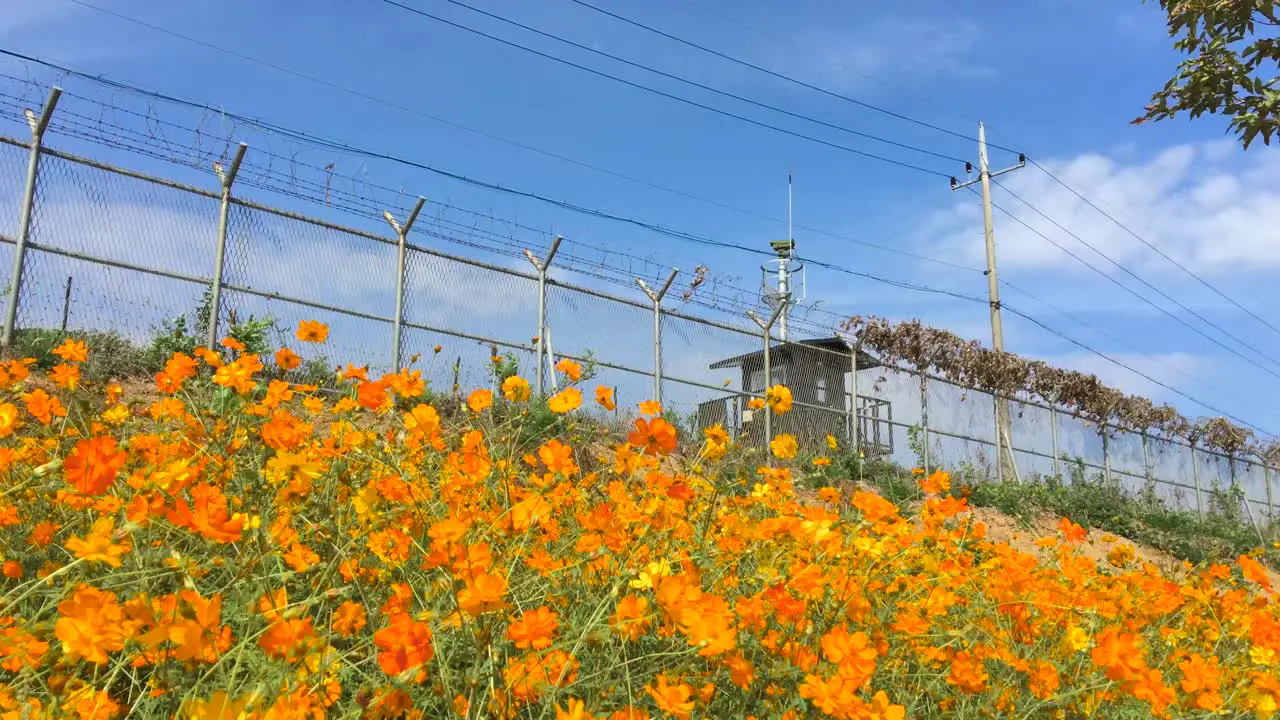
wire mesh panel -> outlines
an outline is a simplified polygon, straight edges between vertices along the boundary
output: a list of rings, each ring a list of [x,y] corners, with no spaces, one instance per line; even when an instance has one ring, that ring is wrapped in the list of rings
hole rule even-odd
[[[533,336],[537,335],[537,281],[530,277],[502,272],[441,257],[409,248],[407,252],[404,309],[404,321],[442,331],[451,331],[514,345],[531,346]],[[402,352],[405,357],[432,349],[438,342],[425,343],[416,335],[406,335]]]
[[[9,293],[8,282],[10,270],[13,260],[13,245],[18,235],[21,209],[25,186],[25,167],[29,152],[26,148],[0,143],[0,273],[3,273],[5,286],[0,301],[7,303]]]
[[[357,235],[248,207],[233,205],[230,212],[224,274],[224,288],[219,317],[219,333],[227,333],[233,323],[269,319],[281,338],[306,358],[323,354],[330,361],[370,365],[381,370],[391,368],[391,329],[396,281],[396,247]],[[330,340],[322,349],[305,346],[290,337],[299,320],[319,320],[330,325]],[[294,299],[355,313],[344,313],[289,302]]]
[[[825,452],[826,438],[848,439],[851,422],[850,396],[845,389],[853,364],[849,348],[842,339],[835,337],[822,337],[775,344],[771,349],[771,366],[791,391],[793,399],[793,409],[774,422],[775,432],[784,432],[795,435],[802,448]]]
[[[592,356],[604,362],[650,372],[653,365],[653,311],[642,305],[632,305],[605,299],[563,286],[548,286],[547,321],[550,330],[551,348],[556,355]]]
[[[29,149],[0,142],[0,234],[9,239],[15,239],[17,235],[23,195],[25,188],[25,170],[29,154]]]
[[[1193,512],[1196,508],[1195,486],[1191,464],[1191,450],[1186,444],[1159,437],[1150,437],[1148,443],[1152,473],[1156,480],[1155,491],[1158,497],[1174,508]]]
[[[64,313],[77,324],[92,316],[95,330],[114,330],[134,340],[142,342],[159,329],[164,320],[194,309],[212,263],[211,217],[216,219],[216,209],[206,198],[52,157],[43,158],[31,223],[30,246],[25,260],[17,326],[21,328],[60,328]],[[143,273],[120,265],[158,271]]]
[[[762,370],[756,373],[756,365],[760,365],[763,349],[761,336],[696,321],[686,317],[663,313],[662,318],[662,333],[663,401],[665,406],[688,420],[690,427],[699,431],[718,423],[736,438],[749,418],[744,392],[763,392]],[[752,382],[759,386],[751,389]]]
[[[402,360],[406,367],[420,371],[429,388],[437,392],[451,393],[456,383],[458,392],[464,395],[475,389],[486,388],[499,394],[500,390],[493,360],[495,354],[505,366],[511,366],[517,374],[528,379],[532,371],[535,355],[531,348],[494,347],[491,343],[460,337],[452,334],[407,328],[404,335],[405,353]]]
[[[209,277],[212,273],[217,235],[218,202],[214,199],[46,155],[41,159],[36,206],[32,221],[33,241],[47,247],[188,276]]]

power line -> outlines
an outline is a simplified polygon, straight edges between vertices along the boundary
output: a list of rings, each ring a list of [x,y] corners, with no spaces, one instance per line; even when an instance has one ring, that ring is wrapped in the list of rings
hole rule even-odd
[[[1134,352],[1144,353],[1133,344],[1122,338],[1080,318],[1076,315],[1033,293],[1006,280],[1001,279],[1001,284],[1049,308],[1080,325]],[[1196,377],[1173,364],[1165,362],[1158,356],[1150,356],[1155,362],[1189,380],[1198,381]],[[1245,400],[1233,392],[1213,384],[1200,380],[1208,388],[1220,394],[1225,395],[1232,399],[1240,401]],[[1213,410],[1209,405],[1204,407]]]
[[[597,6],[583,0],[570,0],[578,5],[686,46],[728,61],[825,95],[848,102],[863,108],[961,139],[977,142],[977,138],[924,121],[836,92],[707,47]],[[988,143],[990,147],[1019,155],[1017,151],[994,144]]]
[[[780,223],[783,219],[663,185],[475,128],[390,100],[349,87],[188,35],[81,0],[66,0],[80,6],[219,52],[372,102],[386,106],[482,137],[576,166],[691,200],[747,216]],[[888,253],[968,271],[981,272],[977,269],[871,242],[811,226],[796,224],[797,229],[849,242]]]
[[[1213,292],[1273,331],[1280,334],[1280,329],[1234,299],[1193,271],[1138,234],[1073,187],[1058,177],[1033,159],[1027,160],[1052,180],[1061,186],[1130,235],[1144,244],[1163,258]]]
[[[965,160],[909,144],[896,141],[828,122],[727,91],[606,52],[527,25],[497,14],[480,9],[458,0],[444,0],[454,5],[501,22],[590,53],[706,91],[778,113],[857,136],[963,165]]]
[[[1098,268],[1047,236],[998,204],[993,202],[993,207],[999,210],[1008,217],[1064,252],[1112,283],[1156,309],[1182,325],[1212,342],[1216,345],[1275,377],[1280,379],[1280,374],[1244,355],[1237,350],[1226,345],[1165,308],[1154,303],[1152,301]]]
[[[1268,355],[1203,316],[1123,265],[1046,214],[1038,208],[996,180],[991,181],[1035,213],[1097,254],[1117,268],[1181,309],[1232,340],[1274,364],[1280,364]],[[1143,296],[1137,296],[1154,307],[1159,307]]]
[[[415,14],[516,49],[524,51],[573,68],[694,107],[735,119],[759,127],[809,141],[824,146],[935,176],[950,178],[949,174],[864,151],[791,130],[680,96],[571,61],[432,14],[392,0],[380,0],[385,3]]]
[[[1183,398],[1195,403],[1236,422],[1243,426],[1266,435],[1272,435],[1255,425],[1217,408],[1148,375],[1082,342],[1077,340],[1031,316],[1008,305],[1002,306],[1010,312],[1036,325],[1042,329],[1072,344],[1100,357],[1117,366],[1127,370]]]

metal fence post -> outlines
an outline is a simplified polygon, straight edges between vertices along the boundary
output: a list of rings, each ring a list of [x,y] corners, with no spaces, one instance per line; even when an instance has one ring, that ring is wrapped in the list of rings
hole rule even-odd
[[[995,421],[994,428],[995,453],[997,482],[1001,484],[1004,480],[1004,472],[1003,474],[1004,463],[1001,450],[1002,446],[1001,431],[1001,427],[1000,400],[998,394],[992,391],[993,407],[993,416]]]
[[[247,144],[240,143],[229,168],[224,171],[220,163],[215,162],[213,168],[220,180],[222,186],[218,233],[215,255],[214,273],[211,284],[211,306],[206,339],[206,346],[211,349],[215,348],[218,338],[218,328],[223,280],[227,238],[229,229],[229,213],[231,201],[231,189],[247,149]]]
[[[40,116],[36,117],[33,111],[27,109],[26,118],[32,134],[26,181],[14,254],[3,332],[0,344],[9,348],[13,340],[26,251],[29,240],[38,179],[40,157],[43,139],[62,92],[61,88],[53,87]]]
[[[637,283],[653,303],[654,317],[654,394],[653,399],[661,405],[662,399],[662,376],[661,303],[679,271],[674,267],[667,279],[660,289],[655,292],[649,288],[643,279],[637,278]]]
[[[540,260],[530,251],[526,249],[524,254],[534,267],[538,274],[538,333],[535,344],[537,372],[536,385],[536,394],[543,397],[544,393],[546,372],[544,366],[545,354],[546,322],[546,290],[547,272],[562,241],[560,236],[556,236],[544,260]]]
[[[1050,406],[1051,443],[1052,442],[1054,477],[1061,481],[1062,477],[1061,468],[1061,455],[1059,447],[1058,432],[1058,426],[1059,422],[1057,409]]]
[[[389,211],[384,211],[384,218],[392,226],[398,237],[398,249],[395,306],[395,314],[393,320],[392,370],[397,372],[401,369],[403,309],[406,270],[407,236],[426,201],[424,197],[419,197],[402,226]]]
[[[1111,479],[1111,469],[1109,447],[1109,435],[1106,424],[1104,423],[1100,425],[1100,430],[1102,437],[1104,481],[1110,485]]]
[[[65,334],[69,319],[69,308],[71,297],[73,276],[68,276],[65,288],[64,297],[64,303],[60,326],[60,331]]]
[[[927,377],[924,373],[920,373],[920,381],[922,444],[922,453],[923,469],[927,478],[930,471],[929,444],[929,423],[927,394]]]
[[[1196,449],[1195,440],[1192,440],[1190,446],[1190,456],[1193,474],[1193,478],[1195,493],[1196,506],[1197,514],[1203,515],[1202,496],[1199,468],[1196,456]]]
[[[861,452],[860,437],[860,430],[858,412],[858,354],[861,342],[849,343],[851,359],[850,402],[850,415],[851,427],[849,436],[853,453]]]
[[[1268,515],[1270,522],[1274,523],[1275,519],[1275,507],[1273,501],[1273,492],[1271,484],[1271,469],[1265,458],[1261,458],[1263,462],[1266,497],[1268,508]]]
[[[1144,430],[1141,434],[1142,445],[1144,466],[1144,475],[1147,487],[1150,492],[1154,494],[1155,482],[1151,462],[1149,439],[1148,433]]]
[[[765,426],[765,433],[764,443],[769,466],[773,464],[772,454],[767,450],[772,438],[772,411],[767,402],[767,391],[772,380],[771,369],[771,331],[774,324],[787,305],[784,301],[773,312],[767,322],[763,320],[752,311],[748,311],[748,316],[761,328],[763,341],[763,355],[764,373],[763,382],[765,390],[766,402],[764,410]]]

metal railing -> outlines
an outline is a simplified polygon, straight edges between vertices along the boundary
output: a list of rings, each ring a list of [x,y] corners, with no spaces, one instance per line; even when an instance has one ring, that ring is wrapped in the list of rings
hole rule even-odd
[[[233,192],[246,147],[239,146],[227,167],[216,166],[214,190],[196,187],[49,148],[45,136],[59,96],[55,90],[40,116],[30,117],[31,141],[0,136],[0,206],[0,263],[12,251],[3,340],[11,345],[17,328],[109,329],[144,343],[166,322],[193,309],[207,293],[213,308],[204,341],[211,345],[238,319],[270,317],[279,325],[315,318],[331,325],[333,359],[391,370],[416,362],[433,384],[492,385],[493,354],[508,353],[544,395],[558,386],[553,360],[566,357],[590,363],[624,408],[657,398],[695,431],[719,421],[741,442],[764,443],[777,432],[790,432],[816,448],[829,436],[900,463],[952,468],[975,465],[985,474],[999,474],[1002,464],[994,462],[997,397],[907,368],[883,366],[858,351],[856,339],[829,329],[825,336],[781,343],[772,331],[778,317],[742,316],[740,326],[663,307],[676,270],[664,278],[638,279],[634,297],[554,276],[558,240],[541,258],[526,250],[531,269],[462,257],[411,240],[448,238],[448,229],[419,216],[421,197],[404,218],[383,213],[391,232],[382,234],[252,201]],[[1219,487],[1241,488],[1250,517],[1275,518],[1272,469],[1252,458],[1232,457],[1177,440],[1096,427],[1066,410],[1011,397],[1013,470],[1019,477],[1095,474],[1136,491],[1151,490],[1173,504],[1205,512]],[[748,407],[777,381],[792,388],[795,409],[783,417]]]

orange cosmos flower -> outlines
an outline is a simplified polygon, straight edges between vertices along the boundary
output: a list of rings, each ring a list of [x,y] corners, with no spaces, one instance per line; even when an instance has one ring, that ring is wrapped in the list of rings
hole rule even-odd
[[[55,635],[61,643],[63,652],[69,660],[83,659],[94,664],[103,665],[109,661],[109,654],[123,649],[126,639],[123,611],[114,593],[97,589],[87,585],[80,585],[72,596],[58,605],[59,617],[55,624]]]
[[[648,416],[657,416],[662,414],[663,410],[662,406],[659,402],[652,400],[646,400],[638,404],[640,414]]]
[[[195,359],[181,352],[176,352],[167,360],[164,369],[164,373],[170,376],[179,382],[184,381],[195,376],[197,372],[198,366]]]
[[[1270,589],[1272,584],[1265,567],[1261,563],[1250,557],[1245,555],[1241,555],[1237,557],[1237,562],[1240,567],[1245,578],[1265,588]]]
[[[422,666],[430,662],[434,655],[431,629],[426,623],[415,621],[408,613],[395,613],[390,619],[387,626],[374,634],[374,645],[379,648],[378,663],[383,672],[392,676],[397,676],[410,671],[416,671],[413,676],[414,681],[420,683],[425,680],[427,675]]]
[[[635,429],[628,435],[628,443],[642,450],[645,455],[666,455],[673,451],[677,444],[677,436],[676,429],[663,418],[657,417],[649,421],[639,417],[635,422]]]
[[[248,709],[249,704],[256,699],[256,693],[247,693],[234,699],[225,691],[220,690],[213,693],[208,700],[194,699],[183,702],[180,711],[181,717],[202,720],[228,720],[252,717]]]
[[[206,363],[209,367],[218,368],[222,366],[224,362],[222,358],[217,352],[205,347],[197,347],[192,350],[192,354]]]
[[[566,707],[556,706],[556,711],[555,720],[598,720],[595,716],[587,711],[585,704],[582,700],[575,698],[569,698]]]
[[[1089,652],[1095,665],[1104,669],[1108,678],[1117,681],[1129,681],[1145,668],[1145,660],[1136,635],[1122,631],[1114,626],[1109,626],[1098,635],[1095,647]]]
[[[114,543],[114,517],[104,517],[95,521],[89,534],[84,539],[74,535],[65,542],[66,548],[78,558],[91,562],[101,562],[117,569],[122,566],[121,557],[132,549],[130,542]]]
[[[84,341],[67,338],[62,344],[52,350],[53,354],[67,362],[72,363],[83,363],[87,361],[88,346]]]
[[[319,556],[304,544],[295,542],[290,549],[283,557],[286,563],[293,569],[298,572],[304,572],[319,562]]]
[[[259,431],[260,435],[267,446],[278,451],[287,451],[296,449],[312,435],[313,425],[304,422],[286,410],[280,409],[273,412],[269,421],[263,424]]]
[[[487,389],[477,389],[470,394],[467,401],[468,406],[472,412],[479,413],[491,407],[493,403],[493,392]]]
[[[350,601],[345,601],[335,611],[331,625],[332,629],[342,637],[352,637],[367,625],[367,614],[363,605]]]
[[[401,530],[394,528],[371,533],[367,542],[368,549],[385,562],[394,566],[398,566],[406,561],[410,555],[411,545],[411,538]]]
[[[608,411],[613,411],[616,407],[614,399],[614,392],[612,388],[601,385],[596,388],[595,393],[595,400],[601,407]]]
[[[243,355],[236,360],[217,369],[214,376],[214,383],[234,390],[241,395],[251,392],[256,386],[253,376],[264,368],[257,355]]]
[[[784,414],[792,409],[793,403],[793,396],[791,391],[787,386],[778,384],[771,387],[766,391],[765,401],[773,413],[779,415]]]
[[[1083,542],[1087,536],[1087,530],[1073,522],[1069,519],[1064,517],[1059,519],[1058,528],[1064,537],[1064,541],[1071,544],[1077,544]]]
[[[294,351],[286,347],[281,347],[275,354],[274,359],[276,366],[283,370],[289,371],[301,366],[302,360]]]
[[[243,516],[232,516],[227,507],[227,501],[220,488],[209,484],[201,483],[191,487],[189,491],[192,500],[191,505],[183,498],[175,498],[175,508],[167,514],[167,519],[175,525],[187,528],[215,542],[222,543],[236,542],[240,537],[245,520]]]
[[[780,434],[773,439],[770,443],[770,448],[775,457],[782,459],[791,459],[795,457],[798,452],[798,444],[796,438],[789,434]]]
[[[660,710],[677,718],[684,719],[691,717],[695,704],[691,699],[692,689],[689,685],[682,683],[672,685],[665,672],[657,677],[656,683],[646,686],[645,690],[654,700]]]
[[[952,662],[950,671],[946,679],[947,683],[965,693],[978,693],[984,691],[986,681],[989,676],[984,667],[983,662],[967,651],[957,652]]]
[[[762,409],[765,407],[766,403],[765,399],[757,397],[753,397],[748,402],[748,408],[754,411]]]
[[[508,606],[504,599],[508,586],[507,580],[499,574],[485,572],[477,574],[466,582],[463,589],[458,593],[458,603],[460,608],[469,615],[475,616],[504,609]]]
[[[357,400],[362,407],[372,411],[379,411],[388,408],[393,404],[383,381],[376,382],[362,382],[357,387]]]
[[[304,320],[299,322],[296,334],[297,339],[303,342],[316,343],[324,343],[327,339],[329,332],[328,326],[317,321],[308,321]]]
[[[949,492],[951,485],[951,480],[948,472],[937,470],[926,477],[921,478],[918,483],[924,493],[928,495],[940,495]]]
[[[59,387],[69,390],[74,390],[80,381],[80,369],[78,365],[61,363],[54,366],[50,374],[51,380]]]
[[[541,446],[538,451],[539,458],[550,472],[568,476],[576,474],[579,469],[574,461],[573,448],[557,440],[553,439]]]
[[[524,402],[528,400],[531,394],[529,383],[524,378],[514,375],[505,379],[502,384],[501,389],[504,397],[511,402]]]
[[[548,406],[551,411],[560,414],[567,413],[577,408],[581,405],[582,399],[581,392],[576,388],[570,387],[566,387],[548,399]]]
[[[23,568],[20,562],[16,560],[6,560],[0,568],[0,573],[5,577],[12,579],[20,579],[23,575]]]
[[[28,412],[43,424],[47,425],[51,423],[54,417],[65,417],[67,413],[66,409],[57,397],[50,396],[42,389],[36,389],[21,396]]]
[[[583,370],[581,366],[576,362],[565,357],[557,363],[555,367],[556,370],[565,374],[571,382],[577,382],[582,376]]]
[[[247,349],[244,343],[232,337],[228,336],[221,339],[219,344],[223,347],[238,352],[243,352]]]
[[[120,714],[123,709],[120,704],[114,701],[106,690],[96,690],[91,686],[85,685],[68,694],[63,703],[64,708],[73,709],[79,720],[110,720]]]
[[[1033,695],[1040,699],[1047,699],[1053,696],[1060,686],[1060,678],[1058,670],[1052,663],[1045,661],[1039,661],[1035,666],[1034,670],[1030,673],[1028,681],[1029,687]]]
[[[650,622],[649,616],[650,604],[648,600],[642,596],[628,595],[619,600],[614,613],[610,618],[609,624],[615,633],[632,641],[636,641],[647,629]]]
[[[60,525],[54,522],[46,520],[36,524],[32,529],[27,542],[34,547],[47,547],[55,538],[60,529]]]
[[[0,438],[7,437],[13,434],[21,425],[18,408],[12,403],[6,403],[0,404]]]
[[[289,618],[277,616],[258,640],[258,645],[270,656],[288,660],[305,655],[317,639],[312,619],[308,617],[297,617]]]
[[[101,495],[112,485],[126,460],[126,452],[119,450],[114,437],[96,437],[78,441],[73,450],[64,463],[64,474],[67,481],[82,495]]]
[[[517,648],[540,650],[550,646],[553,638],[559,626],[558,615],[545,606],[524,613],[518,621],[514,617],[506,632],[508,638],[515,642]]]

